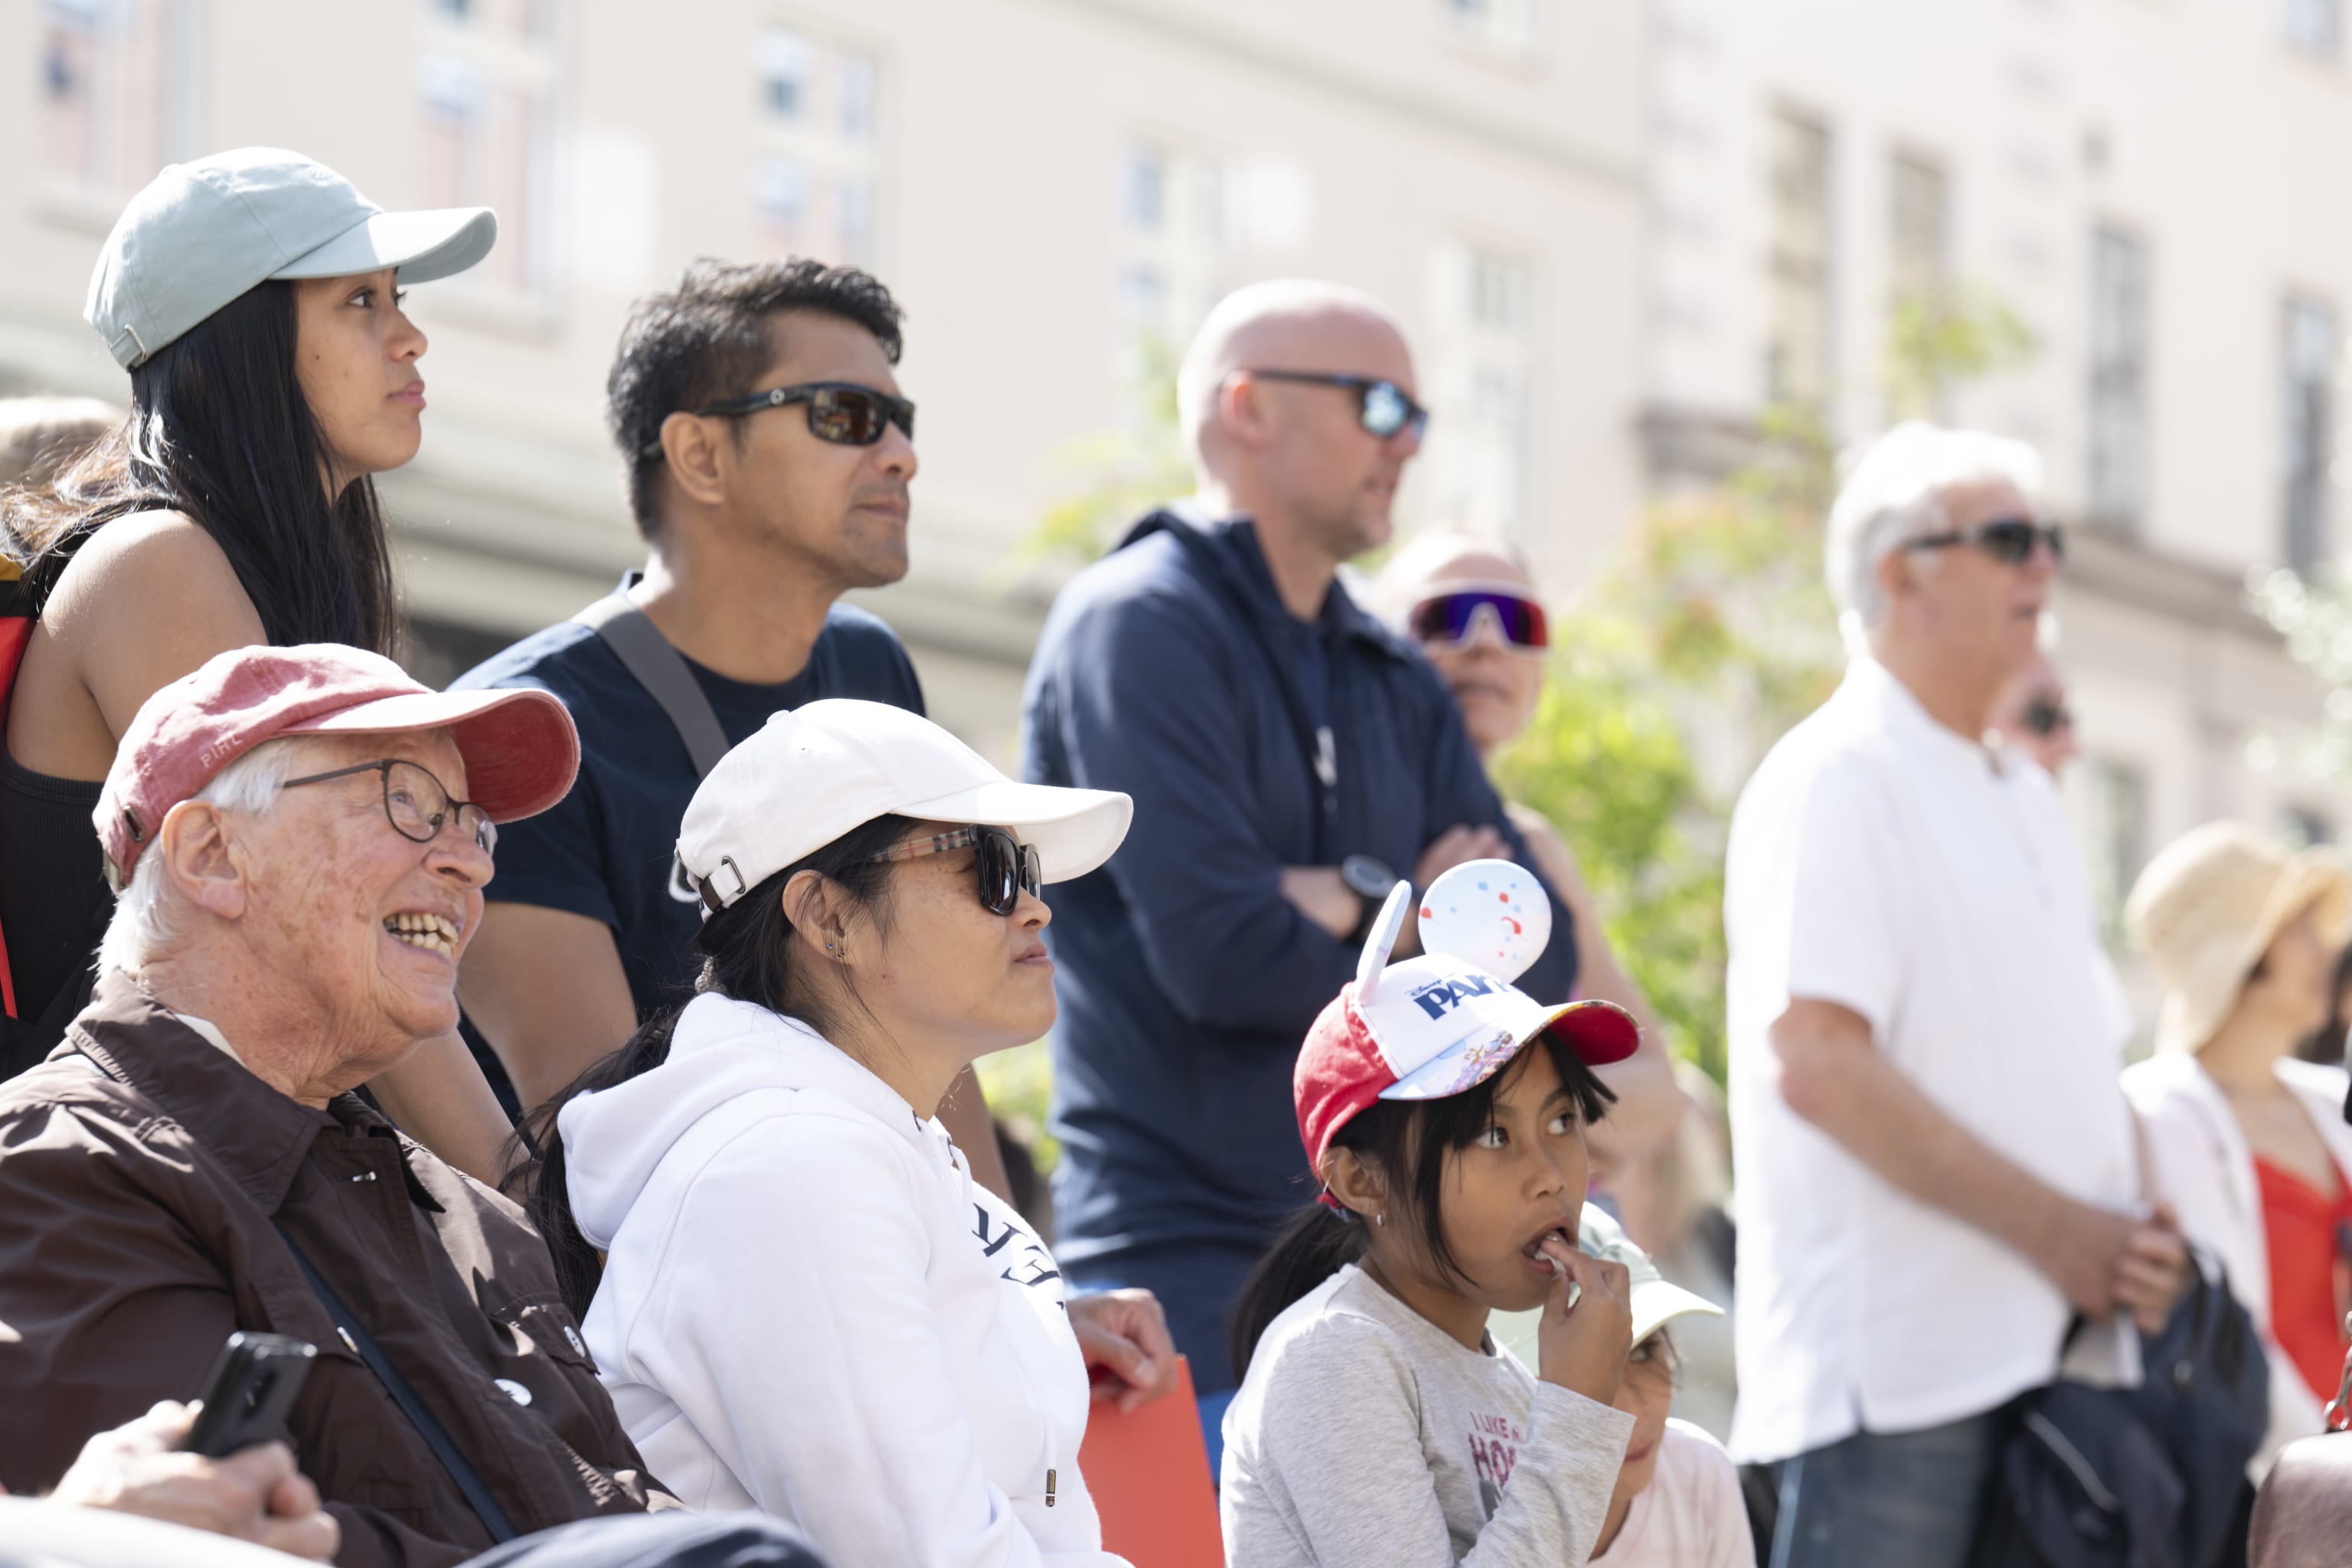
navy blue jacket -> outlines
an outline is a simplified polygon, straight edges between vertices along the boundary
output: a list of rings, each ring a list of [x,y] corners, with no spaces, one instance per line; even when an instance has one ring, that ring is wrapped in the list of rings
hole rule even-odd
[[[1335,865],[1349,853],[1369,853],[1407,876],[1429,843],[1457,824],[1498,827],[1523,866],[1532,863],[1484,773],[1448,689],[1421,653],[1333,585],[1318,623],[1300,623],[1282,605],[1249,521],[1194,523],[1164,510],[1143,519],[1112,554],[1082,574],[1060,595],[1044,630],[1024,695],[1024,771],[1035,782],[1127,791],[1136,801],[1133,831],[1104,870],[1049,890],[1055,917],[1045,933],[1059,969],[1060,1018],[1053,1038],[1054,1130],[1064,1149],[1056,1189],[1057,1258],[1098,1280],[1119,1271],[1168,1295],[1170,1281],[1129,1262],[1181,1248],[1254,1256],[1283,1216],[1313,1195],[1295,1116],[1291,1080],[1298,1046],[1315,1016],[1353,975],[1359,952],[1306,919],[1278,890],[1282,867]],[[1328,645],[1328,712],[1338,749],[1337,811],[1324,826],[1311,748],[1299,732],[1318,641]],[[1554,898],[1555,936],[1519,984],[1538,1000],[1567,1000],[1576,977],[1576,947],[1568,910]],[[1185,1303],[1169,1303],[1198,1378],[1222,1371],[1223,1345],[1185,1344]]]

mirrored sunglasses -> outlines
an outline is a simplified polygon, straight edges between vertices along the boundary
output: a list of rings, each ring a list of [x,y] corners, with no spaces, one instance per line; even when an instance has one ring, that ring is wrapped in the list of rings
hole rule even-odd
[[[1407,616],[1407,630],[1419,643],[1458,648],[1471,640],[1481,616],[1489,618],[1504,642],[1517,652],[1540,653],[1549,647],[1548,618],[1541,605],[1523,594],[1503,588],[1463,588],[1432,595],[1416,603]]]

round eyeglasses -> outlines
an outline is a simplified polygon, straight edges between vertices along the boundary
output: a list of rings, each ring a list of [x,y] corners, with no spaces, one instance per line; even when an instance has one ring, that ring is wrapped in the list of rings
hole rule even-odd
[[[381,773],[383,807],[388,822],[404,837],[417,843],[431,843],[453,816],[459,828],[486,853],[494,855],[499,830],[484,807],[475,803],[454,800],[440,781],[421,764],[396,759],[380,760],[287,781],[283,787],[290,789],[373,772]]]

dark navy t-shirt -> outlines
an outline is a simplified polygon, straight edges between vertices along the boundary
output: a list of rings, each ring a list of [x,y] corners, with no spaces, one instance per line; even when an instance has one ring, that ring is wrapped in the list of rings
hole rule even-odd
[[[699,900],[676,872],[675,846],[684,814],[699,781],[692,759],[667,714],[592,627],[567,621],[525,638],[462,676],[452,689],[541,687],[565,701],[579,731],[583,760],[571,794],[546,813],[500,827],[490,900],[562,910],[604,921],[612,929],[640,1019],[688,997],[698,965],[689,951],[701,917]],[[776,686],[740,683],[688,661],[731,744],[740,743],[775,714],[824,698],[864,698],[924,712],[920,684],[905,649],[887,624],[865,611],[835,605],[800,676]]]

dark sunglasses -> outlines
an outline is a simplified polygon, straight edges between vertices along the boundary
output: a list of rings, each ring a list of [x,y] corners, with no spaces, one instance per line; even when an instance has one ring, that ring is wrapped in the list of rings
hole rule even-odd
[[[985,826],[961,828],[926,838],[908,840],[869,858],[871,863],[908,860],[968,847],[975,849],[975,868],[981,905],[992,914],[1004,916],[1013,913],[1024,891],[1036,897],[1042,890],[1042,863],[1037,847],[1021,843],[1006,829]]]
[[[1526,595],[1505,588],[1469,587],[1434,595],[1414,604],[1407,617],[1407,630],[1417,642],[1458,647],[1469,642],[1482,616],[1490,617],[1503,639],[1516,650],[1539,653],[1549,647],[1548,620],[1543,606]]]
[[[782,386],[717,402],[689,411],[697,416],[737,417],[793,404],[806,404],[808,429],[816,438],[833,444],[864,447],[879,443],[888,426],[895,423],[910,442],[914,438],[915,407],[913,401],[854,383],[824,382]],[[660,452],[658,439],[646,447],[646,456]]]
[[[420,844],[434,841],[445,825],[454,818],[462,833],[469,837],[487,853],[494,853],[499,832],[485,808],[475,803],[456,801],[433,773],[419,764],[401,760],[385,759],[287,781],[283,788],[292,789],[371,772],[381,772],[383,807],[388,822],[404,837]]]
[[[2047,738],[2062,728],[2071,728],[2074,721],[2070,710],[2059,700],[2044,695],[2031,700],[2020,717],[2024,728],[2038,737]]]
[[[2008,564],[2022,564],[2030,559],[2037,543],[2047,543],[2053,563],[2063,563],[2064,552],[2062,530],[2058,526],[2042,524],[2030,520],[2014,518],[1991,521],[1963,530],[1921,537],[1906,542],[1905,549],[1935,550],[1967,545],[1977,547],[1994,559]]]
[[[1360,401],[1359,416],[1362,429],[1384,441],[1410,426],[1416,438],[1425,433],[1430,413],[1391,381],[1352,374],[1271,370],[1253,370],[1244,373],[1258,379],[1333,386],[1358,392]]]

